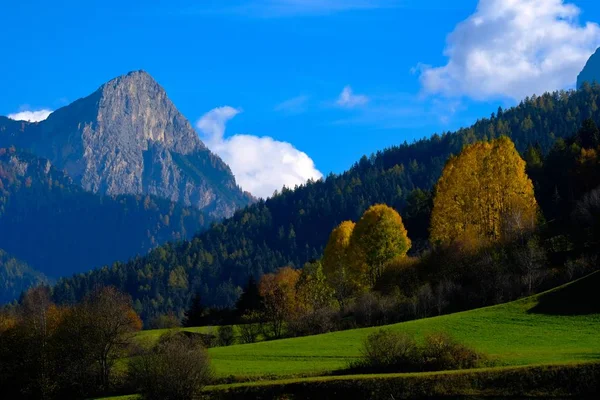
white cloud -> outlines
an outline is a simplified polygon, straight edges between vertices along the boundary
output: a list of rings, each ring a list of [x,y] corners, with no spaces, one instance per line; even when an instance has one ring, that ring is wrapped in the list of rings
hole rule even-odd
[[[225,127],[227,122],[238,114],[243,110],[227,106],[216,108],[208,112],[197,121],[196,126],[200,131],[206,135],[206,139],[213,142],[222,142],[224,138]]]
[[[449,96],[466,96],[479,100],[506,97],[518,100],[526,96],[569,87],[575,83],[577,75],[600,43],[600,26],[589,22],[583,25],[578,22],[580,11],[578,7],[560,0],[479,0],[476,12],[460,23],[448,37],[444,53],[448,58],[448,63],[444,66],[434,68],[422,64],[417,67],[421,71],[420,79],[425,93]]]
[[[277,111],[286,113],[291,114],[297,114],[302,113],[307,110],[307,105],[309,97],[305,95],[301,95],[296,97],[289,99],[275,106],[274,110]]]
[[[367,96],[363,95],[354,94],[352,88],[348,85],[343,89],[336,102],[337,105],[344,108],[353,108],[367,104],[369,102],[369,98]]]
[[[39,122],[44,120],[48,118],[52,111],[53,110],[43,109],[42,110],[30,111],[23,111],[11,114],[8,115],[8,118],[19,121]]]
[[[275,190],[280,190],[284,185],[291,188],[304,183],[309,179],[318,179],[323,176],[315,167],[313,160],[305,153],[298,150],[290,143],[277,141],[269,137],[260,137],[242,134],[238,134],[228,138],[224,137],[227,122],[241,112],[241,110],[226,106],[213,109],[207,113],[197,121],[196,126],[201,133],[201,138],[211,150],[220,156],[231,168],[239,185],[245,190],[256,196],[264,198],[270,197]]]

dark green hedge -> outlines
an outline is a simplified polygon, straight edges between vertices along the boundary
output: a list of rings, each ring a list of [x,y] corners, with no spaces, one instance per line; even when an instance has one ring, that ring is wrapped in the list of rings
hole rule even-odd
[[[206,395],[212,399],[374,399],[392,399],[425,398],[453,396],[593,396],[600,392],[600,363],[585,363],[581,364],[499,368],[422,374],[396,374],[314,378],[269,382],[258,384],[242,384],[207,388]]]

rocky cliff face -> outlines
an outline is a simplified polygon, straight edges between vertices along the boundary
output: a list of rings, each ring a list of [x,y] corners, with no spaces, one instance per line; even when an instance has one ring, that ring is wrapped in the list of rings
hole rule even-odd
[[[577,79],[577,89],[581,88],[584,82],[591,84],[595,82],[600,84],[600,47],[590,58],[587,62],[584,68],[578,76]]]
[[[201,141],[189,122],[175,107],[164,90],[150,75],[143,71],[136,71],[112,80],[102,86],[93,94],[56,111],[46,120],[39,123],[29,123],[12,121],[5,118],[0,119],[0,145],[6,146],[13,145],[50,160],[52,164],[66,171],[72,179],[85,189],[97,193],[112,195],[123,194],[148,194],[162,197],[196,207],[218,217],[230,216],[237,209],[250,203],[252,198],[238,187],[228,166],[217,156],[211,153]]]

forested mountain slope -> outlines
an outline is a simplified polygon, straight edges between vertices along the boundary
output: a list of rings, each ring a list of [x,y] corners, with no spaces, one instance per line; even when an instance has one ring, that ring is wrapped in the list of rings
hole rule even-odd
[[[54,168],[49,161],[9,148],[0,148],[0,248],[25,262],[35,269],[50,277],[62,277],[124,259],[143,254],[163,243],[191,238],[196,233],[207,228],[211,220],[195,207],[185,207],[167,200],[150,196],[121,195],[117,196],[102,196],[85,191],[73,182],[65,173]]]
[[[190,241],[166,245],[153,251],[149,255],[60,281],[55,288],[54,295],[58,301],[68,301],[81,297],[96,284],[114,285],[132,295],[137,309],[146,319],[159,313],[173,312],[181,316],[193,293],[198,291],[208,304],[227,306],[233,303],[250,275],[258,276],[285,265],[300,267],[309,260],[320,256],[331,229],[345,219],[357,220],[367,207],[376,203],[385,203],[401,211],[411,238],[416,244],[427,237],[429,199],[425,192],[434,186],[448,157],[459,152],[466,144],[503,135],[510,136],[522,153],[529,145],[538,145],[544,152],[551,148],[556,138],[572,136],[587,117],[599,121],[598,99],[600,87],[585,85],[578,91],[552,93],[527,99],[517,106],[506,111],[500,110],[489,118],[478,121],[471,127],[394,147],[363,158],[344,174],[327,176],[323,181],[310,182],[294,190],[285,189],[277,196],[250,206]]]
[[[9,302],[18,298],[22,292],[33,286],[50,283],[47,277],[43,274],[33,269],[25,263],[7,254],[4,250],[0,249],[0,304]]]

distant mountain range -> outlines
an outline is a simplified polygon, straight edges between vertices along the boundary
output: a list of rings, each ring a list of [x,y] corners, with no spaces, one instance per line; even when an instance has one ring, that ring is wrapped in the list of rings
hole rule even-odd
[[[130,194],[146,194],[161,197],[186,206],[193,206],[216,218],[231,216],[235,210],[251,203],[253,198],[238,187],[229,167],[203,144],[189,122],[175,107],[164,90],[150,75],[143,71],[136,71],[109,81],[92,94],[54,112],[43,122],[31,123],[0,117],[0,148],[13,146],[49,160],[57,168],[63,170],[81,187],[94,193],[111,195]]]

